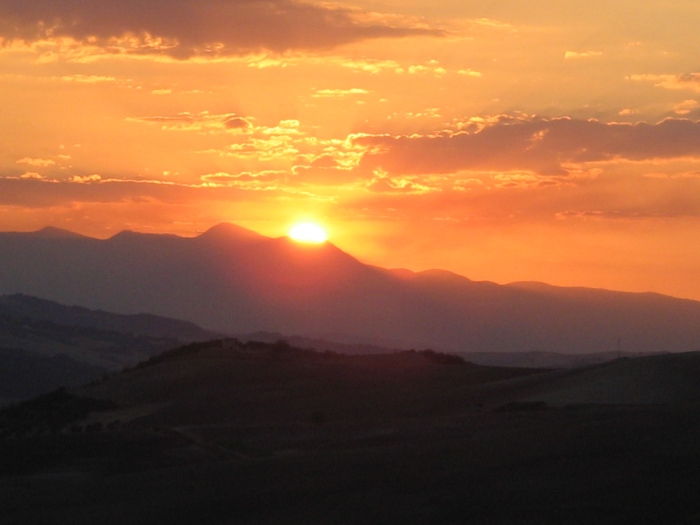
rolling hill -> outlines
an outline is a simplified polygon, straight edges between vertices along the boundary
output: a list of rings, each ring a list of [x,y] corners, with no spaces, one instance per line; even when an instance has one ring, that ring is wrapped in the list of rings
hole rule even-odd
[[[627,359],[562,372],[478,366],[439,353],[407,351],[367,356],[351,356],[300,349],[284,344],[216,340],[179,347],[131,369],[78,389],[60,390],[0,412],[0,519],[3,523],[144,524],[163,522],[182,525],[375,523],[390,524],[597,524],[682,525],[696,523],[700,515],[700,472],[698,408],[700,404],[700,353],[678,354]]]

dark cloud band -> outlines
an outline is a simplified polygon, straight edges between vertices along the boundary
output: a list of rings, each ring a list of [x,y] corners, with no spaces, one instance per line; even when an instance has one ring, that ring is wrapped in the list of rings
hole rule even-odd
[[[368,18],[358,11],[322,4],[307,3],[293,0],[5,0],[0,0],[0,35],[8,39],[20,38],[27,41],[60,36],[120,47],[113,41],[131,35],[130,52],[161,53],[183,58],[195,55],[229,55],[264,50],[279,52],[291,50],[321,50],[364,39],[405,37],[415,35],[442,35],[440,31],[407,24],[401,25]]]
[[[606,161],[618,159],[637,161],[700,156],[700,121],[668,119],[656,124],[639,123],[635,124],[607,123],[594,120],[577,120],[568,118],[519,121],[507,120],[490,124],[478,130],[425,136],[398,137],[365,135],[354,138],[356,144],[370,148],[362,159],[361,166],[367,170],[380,168],[394,174],[454,173],[463,170],[529,170],[546,175],[567,175],[564,164]]]

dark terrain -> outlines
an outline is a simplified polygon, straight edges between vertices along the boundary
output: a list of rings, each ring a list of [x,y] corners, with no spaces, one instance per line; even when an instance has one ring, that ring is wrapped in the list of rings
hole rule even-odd
[[[214,341],[183,346],[90,386],[57,391],[0,413],[0,521],[4,524],[155,524],[550,524],[691,524],[700,520],[700,354],[692,353],[625,359],[569,370],[541,370],[477,366],[453,356],[429,351],[357,356],[301,350],[284,343],[245,343]]]

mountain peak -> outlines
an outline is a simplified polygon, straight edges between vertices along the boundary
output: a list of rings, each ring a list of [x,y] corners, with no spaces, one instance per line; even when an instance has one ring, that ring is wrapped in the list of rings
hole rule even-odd
[[[137,233],[132,230],[122,230],[117,233],[113,235],[110,239],[125,238],[132,237],[138,235]]]
[[[84,236],[74,232],[67,230],[50,226],[47,226],[39,230],[32,232],[28,233],[34,237],[47,239],[52,238],[61,239],[78,238],[84,238]]]
[[[117,233],[108,239],[108,241],[128,241],[138,239],[144,240],[163,239],[178,239],[182,238],[177,235],[169,233],[161,233],[139,232],[132,230],[126,229]]]
[[[265,237],[258,233],[240,226],[226,222],[222,222],[210,228],[197,237],[201,238],[222,239],[232,239],[245,240],[260,239]]]
[[[123,230],[117,233],[108,239],[108,241],[115,242],[134,242],[138,239],[146,239],[160,237],[172,237],[172,235],[166,234],[158,234],[137,232],[132,230]]]
[[[296,241],[288,236],[281,236],[270,240],[270,244],[288,253],[303,257],[309,257],[319,259],[325,259],[328,263],[331,259],[349,261],[356,264],[364,265],[354,257],[341,249],[329,241],[325,241],[320,243],[305,243]]]

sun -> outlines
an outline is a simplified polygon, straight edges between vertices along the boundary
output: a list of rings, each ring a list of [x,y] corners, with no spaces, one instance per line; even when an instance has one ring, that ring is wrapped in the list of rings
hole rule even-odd
[[[324,243],[327,239],[327,235],[324,229],[317,224],[306,222],[294,225],[289,232],[289,237],[298,242],[311,243]]]

